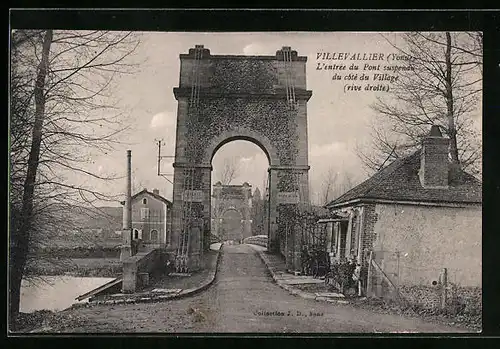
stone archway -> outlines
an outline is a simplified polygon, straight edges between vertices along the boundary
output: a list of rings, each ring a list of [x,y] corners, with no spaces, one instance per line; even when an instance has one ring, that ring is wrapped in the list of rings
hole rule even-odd
[[[242,241],[244,237],[244,227],[242,223],[242,215],[240,211],[234,208],[229,208],[222,213],[221,217],[222,219],[221,226],[224,236],[222,236],[222,241],[227,240],[231,240],[237,242]]]
[[[202,163],[210,165],[215,154],[222,146],[232,141],[239,140],[243,140],[251,142],[258,146],[265,153],[270,165],[279,166],[280,162],[277,151],[270,140],[264,135],[243,126],[236,126],[231,129],[223,132],[212,140],[208,147],[205,150]]]
[[[241,185],[223,185],[220,181],[213,185],[212,195],[211,212],[212,222],[211,233],[224,239],[223,232],[226,219],[225,215],[232,210],[239,214],[238,222],[239,220],[240,236],[237,240],[241,240],[252,235],[251,221],[252,207],[251,203],[252,199],[252,186],[246,182]]]
[[[306,57],[300,56],[289,47],[284,47],[273,56],[214,55],[200,44],[185,54],[180,54],[180,76],[179,87],[174,88],[174,95],[178,102],[175,158],[174,167],[173,224],[171,252],[176,255],[176,267],[181,270],[198,270],[203,252],[208,246],[211,220],[210,189],[212,165],[211,161],[216,151],[224,144],[237,139],[251,141],[263,149],[269,160],[269,208],[268,212],[269,250],[284,254],[290,269],[300,269],[300,237],[288,236],[285,250],[279,250],[279,241],[284,226],[283,213],[290,211],[301,204],[309,202],[307,120],[307,102],[313,93],[306,88]]]

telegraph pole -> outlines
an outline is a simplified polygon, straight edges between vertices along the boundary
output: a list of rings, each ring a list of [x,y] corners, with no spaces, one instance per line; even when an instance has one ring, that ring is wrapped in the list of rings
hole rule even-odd
[[[161,160],[164,158],[175,158],[175,156],[162,156],[161,153],[161,146],[166,144],[165,143],[162,137],[162,139],[156,139],[155,137],[155,141],[158,147],[157,164],[157,175],[163,177],[173,185],[173,182],[168,178],[166,177],[171,176],[173,176],[173,174],[162,173],[161,170]]]
[[[164,139],[155,139],[156,144],[157,142],[158,147],[158,151],[157,168],[157,173],[159,177],[160,175],[161,157],[161,147],[163,140]]]

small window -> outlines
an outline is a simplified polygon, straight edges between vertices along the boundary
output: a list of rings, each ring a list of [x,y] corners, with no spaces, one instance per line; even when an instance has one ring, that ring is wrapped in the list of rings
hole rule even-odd
[[[142,202],[144,203],[142,204],[147,204],[147,200],[145,197]]]
[[[158,240],[158,231],[156,230],[152,230],[150,234],[150,238],[151,242],[157,242]]]
[[[134,239],[139,239],[139,231],[136,229],[134,229]]]
[[[149,208],[141,208],[141,218],[142,220],[147,219],[149,219]]]

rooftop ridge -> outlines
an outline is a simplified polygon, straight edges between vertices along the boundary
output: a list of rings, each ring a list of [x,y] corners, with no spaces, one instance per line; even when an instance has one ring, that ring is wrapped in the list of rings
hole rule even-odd
[[[405,160],[415,155],[419,151],[415,151],[414,153],[405,157],[399,158],[379,170],[371,176],[336,199],[332,200],[327,206],[339,202],[343,201],[344,197],[346,197],[358,188],[364,185],[372,184],[369,182],[374,182],[374,185],[370,187],[367,191],[362,191],[362,194],[359,195],[359,197],[366,196],[372,191],[378,187],[382,183],[385,178],[385,175],[392,173],[398,169],[405,164]]]
[[[450,164],[448,172],[449,188],[428,188],[422,187],[418,175],[418,170],[420,167],[420,149],[404,157],[397,159],[361,183],[326,205],[326,207],[334,206],[335,207],[344,205],[349,202],[355,200],[375,200],[431,202],[445,202],[463,204],[480,204],[482,201],[482,182],[474,176],[460,168],[455,168]]]

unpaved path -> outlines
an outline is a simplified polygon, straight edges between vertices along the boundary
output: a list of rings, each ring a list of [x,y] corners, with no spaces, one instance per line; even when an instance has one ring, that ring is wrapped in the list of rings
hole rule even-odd
[[[67,320],[52,327],[51,331],[62,332],[255,332],[263,333],[320,332],[326,333],[423,332],[431,333],[448,332],[467,332],[462,329],[424,321],[416,318],[407,318],[396,315],[377,313],[347,305],[333,304],[304,299],[292,295],[275,284],[255,251],[249,245],[232,245],[223,247],[223,254],[217,279],[208,290],[191,298],[175,300],[163,303],[136,304],[93,307],[67,310],[61,313]]]

